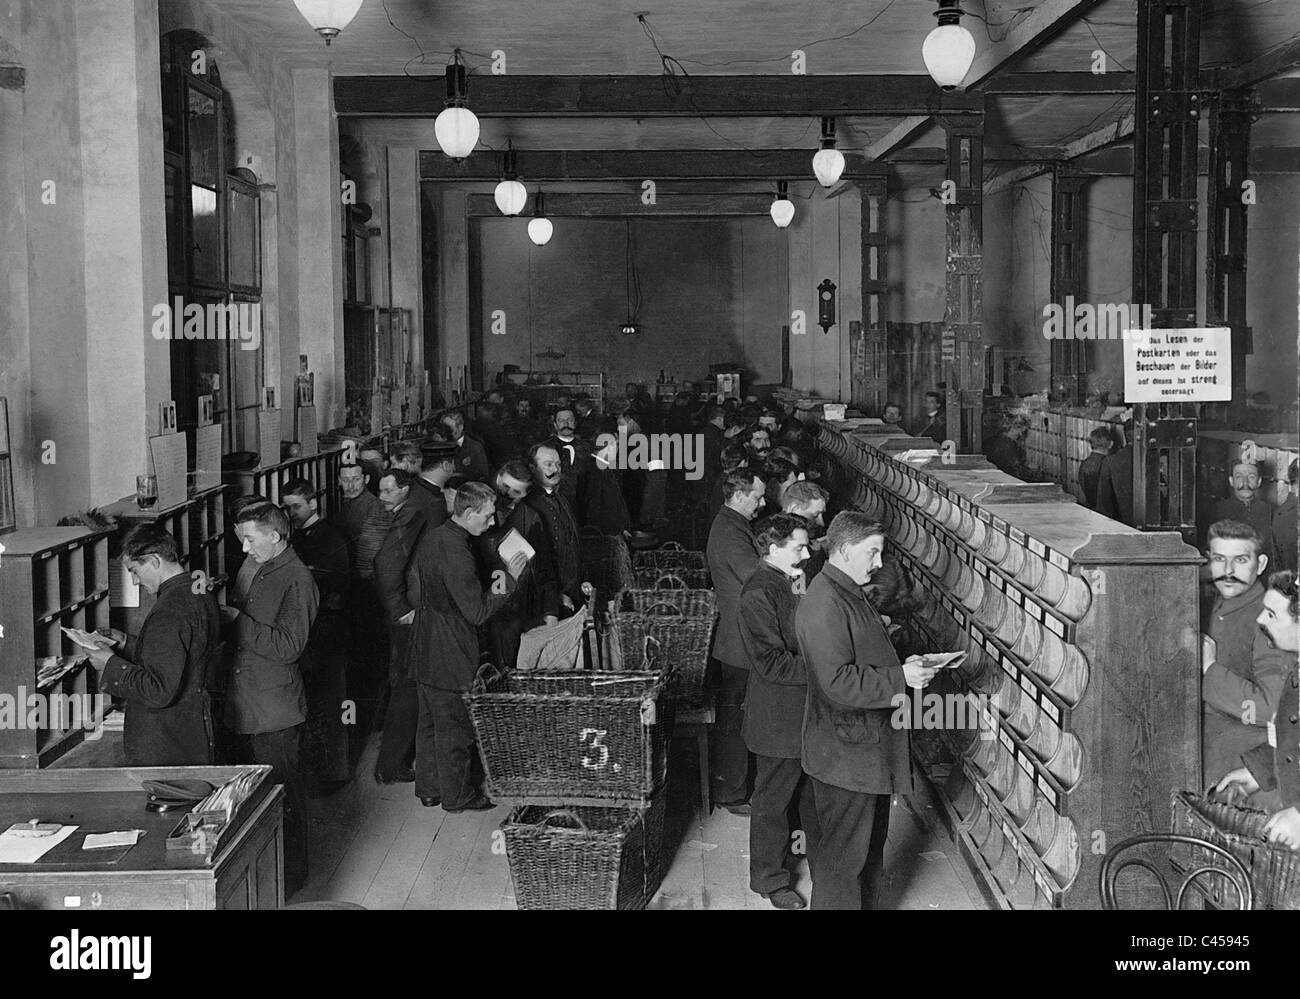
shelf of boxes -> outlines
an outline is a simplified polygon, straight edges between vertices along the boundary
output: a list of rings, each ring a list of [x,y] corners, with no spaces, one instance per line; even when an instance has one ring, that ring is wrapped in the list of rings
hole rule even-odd
[[[80,650],[59,628],[64,627],[92,630],[109,626],[108,533],[78,526],[26,529],[3,535],[4,554],[0,561],[0,623],[4,653],[0,658],[0,693],[9,703],[3,707],[12,714],[9,724],[0,725],[0,768],[44,768],[79,743],[95,725],[94,676],[86,661],[70,663]],[[39,677],[43,661],[51,657],[65,658],[67,668],[42,682]]]
[[[830,424],[818,440],[839,466],[834,480],[852,505],[882,521],[890,549],[919,587],[920,606],[911,617],[932,651],[968,651],[964,664],[939,676],[926,693],[955,694],[978,709],[979,725],[913,733],[917,756],[935,765],[936,789],[989,894],[1005,907],[1097,907],[1097,845],[1144,831],[1168,829],[1170,789],[1197,786],[1200,776],[1196,572],[1201,557],[1175,533],[1142,533],[1081,507],[1053,484],[1024,484],[975,456],[956,456],[950,465],[935,457],[920,465],[896,457],[927,442],[883,434],[879,427]]]

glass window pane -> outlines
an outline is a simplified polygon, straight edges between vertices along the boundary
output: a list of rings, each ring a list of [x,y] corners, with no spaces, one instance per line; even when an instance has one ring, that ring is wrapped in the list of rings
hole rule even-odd
[[[229,279],[231,284],[246,287],[260,287],[260,227],[259,222],[260,206],[258,198],[232,185],[228,190],[230,194],[229,233],[230,259],[230,270]]]
[[[215,191],[196,185],[191,185],[192,251],[193,276],[196,281],[220,283],[222,279],[222,252],[220,218],[218,212],[218,199]]]
[[[188,88],[188,113],[189,119],[188,138],[190,165],[190,178],[193,183],[216,189],[220,175],[220,157],[217,101],[193,88]]]

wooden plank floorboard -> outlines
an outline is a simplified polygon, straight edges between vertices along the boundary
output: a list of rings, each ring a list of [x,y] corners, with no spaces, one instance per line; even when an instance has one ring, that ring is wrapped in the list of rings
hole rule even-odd
[[[490,836],[482,837],[483,830],[495,828],[509,812],[505,805],[486,812],[466,812],[447,816],[429,853],[415,878],[405,907],[419,909],[452,909],[466,907],[457,899],[456,892],[470,863],[475,846],[482,838],[490,851]]]
[[[448,816],[440,807],[424,807],[409,790],[412,785],[391,785],[408,789],[408,801],[404,822],[370,885],[362,904],[371,909],[400,909],[405,907],[413,887],[412,872],[420,870],[436,847],[439,832]]]

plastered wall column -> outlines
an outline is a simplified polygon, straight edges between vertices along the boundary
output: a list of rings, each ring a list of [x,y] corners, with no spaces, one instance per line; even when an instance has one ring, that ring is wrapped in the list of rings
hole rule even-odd
[[[294,144],[296,148],[296,241],[284,244],[296,252],[298,318],[296,350],[288,350],[288,331],[281,328],[281,400],[287,403],[298,354],[305,353],[316,376],[316,416],[322,428],[342,425],[344,414],[344,359],[342,309],[342,248],[337,123],[333,112],[332,85],[327,69],[300,69],[293,72]]]
[[[418,381],[425,364],[423,352],[423,306],[421,290],[421,244],[419,199],[418,153],[414,148],[388,147],[387,175],[388,179],[387,241],[391,247],[390,262],[393,306],[409,310],[411,325],[412,368]],[[430,371],[431,378],[435,377],[436,372]]]

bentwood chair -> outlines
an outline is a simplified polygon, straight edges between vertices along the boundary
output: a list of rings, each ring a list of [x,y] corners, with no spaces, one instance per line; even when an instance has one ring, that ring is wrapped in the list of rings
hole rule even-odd
[[[1171,833],[1141,835],[1124,840],[1108,851],[1103,859],[1099,873],[1100,892],[1103,910],[1113,911],[1121,908],[1116,899],[1116,883],[1123,871],[1130,868],[1141,868],[1155,878],[1163,895],[1165,910],[1181,909],[1188,890],[1194,887],[1203,898],[1208,896],[1206,889],[1197,883],[1206,875],[1212,875],[1223,879],[1234,888],[1238,910],[1250,910],[1254,903],[1254,893],[1250,874],[1239,860],[1220,846],[1195,837]],[[1121,860],[1121,856],[1136,848],[1158,844],[1171,847],[1186,846],[1189,863],[1180,863],[1173,858],[1173,849],[1161,858],[1167,871],[1160,870],[1148,857],[1137,855]],[[1183,878],[1175,896],[1171,892],[1167,873]]]

